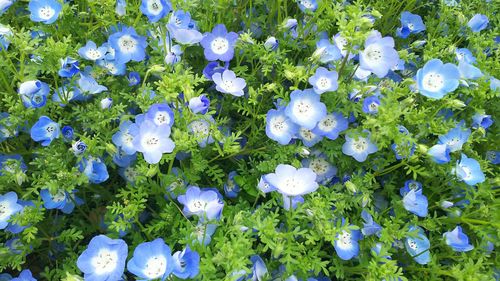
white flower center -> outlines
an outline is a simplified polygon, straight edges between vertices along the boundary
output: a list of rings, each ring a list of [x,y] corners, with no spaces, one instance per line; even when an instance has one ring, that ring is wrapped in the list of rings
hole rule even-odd
[[[271,132],[276,135],[280,135],[287,131],[288,130],[288,126],[286,123],[286,118],[283,116],[276,116],[270,120],[271,125],[270,128]]]
[[[45,7],[42,7],[38,10],[38,14],[41,19],[46,20],[47,20],[53,17],[55,13],[55,11],[52,7],[48,6],[43,6]]]
[[[317,81],[316,86],[321,90],[326,90],[331,88],[331,80],[326,77],[320,77]]]
[[[128,168],[125,168],[124,173],[125,178],[130,181],[133,181],[137,176],[138,175],[134,168],[130,167],[126,167]]]
[[[216,37],[211,43],[211,50],[216,54],[221,55],[226,53],[229,49],[229,43],[227,39],[222,37]]]
[[[316,158],[312,160],[311,159],[309,166],[313,171],[315,173],[318,175],[322,175],[322,174],[326,173],[329,167],[329,164],[325,159],[321,158]]]
[[[413,31],[414,29],[414,24],[413,23],[409,23],[407,26],[410,31]]]
[[[412,239],[408,239],[407,241],[408,245],[411,249],[416,251],[418,248],[418,246],[416,242]]]
[[[133,141],[133,136],[127,132],[122,135],[122,142],[127,146],[131,146]]]
[[[170,121],[170,117],[167,112],[161,111],[157,111],[159,112],[156,112],[154,120],[156,124],[156,125],[160,126],[166,124],[168,124]]]
[[[193,121],[195,122],[191,123],[191,128],[194,134],[201,136],[205,136],[209,134],[209,124],[198,120],[199,121]]]
[[[289,192],[290,193],[295,193],[299,190],[303,188],[303,182],[299,179],[296,178],[292,176],[285,179],[283,183],[283,190],[285,190]]]
[[[98,275],[108,274],[112,272],[116,269],[118,261],[118,255],[116,251],[112,251],[109,249],[101,249],[96,256],[92,257],[91,261],[91,265],[94,267],[94,273]]]
[[[359,139],[352,142],[352,147],[357,153],[362,152],[366,150],[368,146],[368,145],[367,141],[363,138],[359,138]]]
[[[369,105],[369,110],[372,112],[378,111],[378,107],[379,105],[377,103],[373,102],[370,104]]]
[[[465,166],[459,165],[459,167],[460,167],[462,171],[465,176],[462,178],[465,180],[467,180],[471,178],[472,176],[472,172],[470,168]]]
[[[193,212],[195,213],[201,211],[203,211],[205,204],[205,202],[203,202],[200,200],[195,200],[191,202],[190,207],[189,209]]]
[[[137,41],[129,35],[123,35],[123,36],[119,38],[118,43],[119,46],[121,51],[126,53],[130,53],[135,51],[137,45]]]
[[[444,79],[442,75],[438,73],[430,72],[432,73],[427,73],[423,78],[423,86],[426,90],[433,91],[437,91],[441,90],[444,85]]]
[[[10,204],[8,202],[4,201],[2,202],[0,202],[0,220],[3,220],[7,218],[11,213],[10,208]]]
[[[101,58],[102,57],[100,52],[98,50],[94,49],[88,49],[85,53],[88,58],[92,60],[96,60]]]
[[[341,248],[349,248],[352,246],[351,233],[344,230],[343,230],[341,235],[339,236],[339,240],[338,242]]]
[[[163,276],[166,270],[167,266],[167,261],[165,257],[166,256],[156,256],[148,259],[145,266],[143,273],[150,279],[155,279],[159,278]]]
[[[301,128],[299,131],[299,133],[303,139],[307,140],[308,141],[312,141],[310,140],[314,139],[315,135],[312,131],[304,128]]]
[[[46,131],[49,135],[53,134],[55,130],[55,126],[53,125],[49,125],[45,128]]]
[[[161,143],[159,137],[156,135],[149,134],[144,136],[141,141],[142,146],[147,150],[150,151],[156,150],[157,148],[160,144]]]
[[[147,3],[147,7],[149,12],[154,15],[158,15],[163,10],[163,6],[161,3],[161,1],[155,0],[149,0]]]
[[[313,105],[307,100],[301,100],[294,103],[292,111],[294,115],[298,118],[300,118],[306,120],[310,118],[312,116],[313,112]]]
[[[375,63],[376,63],[382,60],[383,58],[383,53],[381,49],[378,45],[372,44],[367,47],[365,51],[366,56],[368,59],[369,60]]]
[[[337,125],[337,120],[333,117],[329,115],[328,115],[319,122],[318,125],[319,129],[323,131],[328,131],[326,132],[333,130]]]
[[[65,200],[66,199],[66,195],[64,191],[63,190],[59,190],[52,198],[52,202],[53,200],[54,202],[59,203]]]

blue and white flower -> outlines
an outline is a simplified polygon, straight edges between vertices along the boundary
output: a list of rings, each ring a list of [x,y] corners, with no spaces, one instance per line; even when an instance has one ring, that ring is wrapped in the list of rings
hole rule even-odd
[[[359,53],[360,68],[373,72],[377,77],[382,78],[386,76],[389,71],[399,62],[399,56],[398,52],[394,48],[394,39],[391,37],[382,37],[380,33],[375,31],[365,40],[365,49]]]
[[[112,239],[104,235],[99,235],[92,238],[86,250],[78,257],[77,264],[78,268],[84,273],[85,280],[101,281],[114,280],[119,280],[124,272],[128,249],[126,242],[120,239]]]
[[[475,247],[473,245],[469,244],[469,240],[467,236],[462,230],[461,226],[456,226],[454,230],[444,233],[443,236],[445,239],[446,244],[450,246],[454,251],[461,252],[466,252],[471,250]]]
[[[299,127],[294,123],[288,117],[283,109],[276,110],[272,109],[267,112],[266,118],[266,135],[271,139],[276,141],[282,145],[287,145],[295,135],[298,131]]]
[[[338,73],[335,71],[328,71],[325,67],[320,67],[316,69],[315,74],[309,78],[309,82],[313,87],[315,92],[320,95],[326,92],[331,92],[337,90],[338,86]]]
[[[363,225],[363,227],[361,231],[364,236],[376,235],[379,236],[382,229],[382,227],[373,220],[373,218],[370,213],[365,210],[363,210],[361,214],[362,219],[364,220]]]
[[[232,95],[238,97],[243,96],[244,92],[243,90],[246,86],[246,81],[242,78],[236,77],[236,75],[233,71],[229,70],[224,70],[223,74],[219,73],[213,73],[212,79],[216,85],[216,88],[219,92]]]
[[[35,22],[41,22],[45,24],[49,24],[54,23],[57,19],[62,9],[62,5],[56,0],[31,0],[28,6],[29,11],[31,12],[30,19]]]
[[[330,42],[330,40],[326,39],[320,39],[316,44],[316,49],[314,53],[313,52],[313,57],[316,58],[317,57],[321,63],[327,63],[331,62],[336,61],[342,58],[342,55],[340,49],[335,45]]]
[[[166,0],[142,0],[141,7],[140,5],[140,10],[143,14],[147,16],[150,22],[156,22],[158,21],[167,15],[171,10],[171,5],[170,1]]]
[[[208,220],[219,219],[223,209],[224,205],[221,201],[218,194],[212,190],[202,190],[198,187],[194,186],[190,186],[186,191],[185,195],[181,195],[177,198],[180,203],[184,205],[183,211],[186,216],[196,215],[202,220]]]
[[[361,236],[361,232],[358,230],[346,229],[348,230],[343,230],[337,234],[334,245],[335,250],[338,256],[343,260],[349,260],[355,257],[359,254],[359,241],[362,237]]]
[[[96,61],[104,58],[107,52],[107,48],[105,46],[97,47],[97,45],[92,41],[87,41],[86,45],[82,47],[78,50],[78,54],[83,58],[92,61]]]
[[[190,98],[188,106],[192,112],[196,114],[198,113],[202,114],[206,114],[208,111],[210,105],[210,101],[206,96],[205,94],[199,95],[201,96]]]
[[[441,60],[437,59],[432,59],[427,62],[422,69],[418,69],[416,76],[417,85],[419,93],[429,98],[440,99],[446,94],[455,90],[459,86],[460,73],[457,67],[450,63],[443,64]]]
[[[401,27],[397,29],[396,33],[398,37],[405,38],[406,38],[411,34],[415,34],[424,31],[426,28],[423,22],[421,17],[419,15],[413,14],[407,11],[404,11],[401,15]]]
[[[214,143],[214,141],[215,141],[210,132],[211,123],[213,124],[215,121],[212,116],[209,116],[205,115],[207,119],[199,119],[192,122],[188,125],[188,129],[195,137],[200,147],[204,148],[208,144]]]
[[[127,270],[142,280],[160,280],[164,281],[172,272],[174,267],[174,261],[172,257],[170,247],[166,245],[163,239],[158,238],[150,242],[143,242],[136,247],[132,258],[127,262]]]
[[[271,173],[264,176],[265,181],[279,192],[284,195],[291,197],[308,194],[315,191],[319,186],[317,182],[317,176],[312,169],[308,168],[301,168],[297,169],[290,165],[283,164],[279,164],[275,169],[275,173]]]
[[[303,168],[310,168],[317,176],[316,181],[321,183],[325,183],[331,180],[337,173],[337,167],[328,162],[326,156],[320,153],[314,153],[313,157],[303,159],[301,163]]]
[[[458,177],[459,179],[463,181],[467,184],[471,186],[481,183],[485,181],[485,176],[481,169],[480,165],[478,161],[472,158],[468,158],[465,154],[462,153],[460,162],[458,160],[456,166],[453,171]]]
[[[370,136],[365,137],[359,136],[356,138],[352,138],[346,135],[346,141],[342,147],[342,152],[346,155],[351,156],[359,162],[363,162],[367,159],[368,155],[377,152],[378,150],[377,146],[370,141]]]
[[[199,272],[200,256],[196,251],[192,251],[187,245],[183,251],[179,251],[173,254],[174,265],[173,274],[177,277],[182,279],[193,278],[197,276]]]
[[[212,61],[219,60],[224,62],[229,61],[233,58],[234,54],[234,49],[236,42],[238,38],[238,34],[234,32],[228,32],[224,24],[217,24],[213,29],[211,33],[205,33],[204,37],[200,43],[204,49],[204,53],[205,57],[208,61]]]
[[[426,264],[430,262],[430,253],[429,249],[430,247],[430,243],[423,230],[423,229],[417,226],[410,226],[409,232],[419,231],[417,232],[418,236],[416,237],[407,237],[404,244],[407,251],[417,263],[422,264]]]
[[[114,57],[114,63],[119,64],[124,64],[130,61],[143,61],[146,55],[145,49],[147,46],[146,38],[137,34],[134,28],[124,26],[120,32],[116,32],[111,35],[108,40],[109,44],[113,48],[115,52]]]
[[[150,164],[156,164],[161,160],[163,153],[170,153],[175,149],[175,144],[169,136],[171,131],[169,126],[160,126],[156,125],[153,121],[146,119],[138,125],[139,127],[139,133],[133,140],[133,146],[138,152],[142,152],[144,157],[145,161]]]
[[[167,27],[173,39],[177,42],[184,45],[190,45],[198,43],[202,40],[204,36],[196,28],[196,24],[191,20],[191,16],[189,12],[185,12],[180,10],[171,14]]]
[[[106,181],[109,177],[108,171],[106,166],[100,158],[89,157],[87,158],[83,158],[78,164],[79,171],[86,175],[90,183],[99,184]]]
[[[366,98],[363,100],[363,104],[362,108],[363,112],[370,114],[374,114],[378,113],[378,109],[380,105],[380,100],[378,96],[374,95]]]
[[[45,116],[41,116],[37,122],[33,125],[30,131],[31,137],[34,141],[41,142],[41,146],[48,146],[55,139],[59,137],[60,133],[60,125],[53,121],[49,117]]]
[[[468,27],[474,32],[479,32],[485,29],[488,25],[489,21],[488,17],[482,14],[475,14],[469,21],[467,24]]]
[[[409,192],[404,195],[403,200],[403,205],[405,209],[414,214],[420,217],[426,217],[428,212],[428,201],[426,196],[422,194],[422,189],[416,189],[418,190],[411,189]]]
[[[0,229],[5,229],[9,223],[8,221],[11,217],[12,215],[17,213],[21,211],[23,208],[19,203],[18,205],[18,198],[16,193],[14,192],[8,192],[8,193],[1,195],[0,196]]]
[[[41,107],[45,105],[50,91],[49,85],[45,83],[38,80],[33,80],[27,81],[19,85],[18,92],[20,96],[24,106],[28,108],[37,108]]]
[[[145,114],[145,118],[148,120],[153,121],[156,126],[165,126],[172,127],[174,122],[174,113],[168,104],[162,103],[158,104],[153,104],[148,110]]]
[[[348,120],[339,112],[333,112],[320,119],[316,126],[312,131],[316,134],[327,138],[333,140],[337,139],[340,133],[348,128]]]
[[[320,96],[311,90],[293,90],[290,96],[291,100],[285,109],[285,114],[296,124],[307,129],[311,130],[317,125],[319,121],[325,117],[327,113],[325,104],[320,101]]]

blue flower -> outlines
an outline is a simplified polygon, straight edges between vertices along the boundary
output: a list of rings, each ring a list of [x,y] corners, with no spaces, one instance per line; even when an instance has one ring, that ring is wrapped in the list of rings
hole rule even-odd
[[[42,189],[40,192],[40,196],[44,203],[44,207],[47,209],[60,209],[63,213],[68,214],[72,213],[75,206],[75,202],[80,205],[83,201],[79,198],[73,195],[71,195],[63,189],[58,190],[56,194],[52,195],[48,189]]]
[[[17,127],[13,127],[9,119],[9,114],[5,112],[0,112],[0,142],[12,137],[17,136],[19,131]]]
[[[273,36],[267,38],[263,45],[266,50],[269,51],[276,51],[279,46],[279,40],[278,40]]]
[[[0,0],[0,15],[1,15],[7,11],[14,2],[16,0]]]
[[[319,121],[325,117],[327,113],[325,104],[320,101],[320,96],[310,89],[305,91],[297,90],[292,91],[289,104],[285,107],[285,114],[296,124],[307,129],[311,130],[317,125]]]
[[[266,118],[266,135],[271,139],[276,141],[282,145],[287,145],[295,135],[298,131],[299,127],[288,118],[283,109],[276,110],[272,109],[268,111]]]
[[[340,132],[345,131],[348,127],[348,120],[339,112],[334,112],[327,115],[321,119],[319,121],[316,126],[312,131],[315,134],[326,137],[329,139],[334,140],[338,138]]]
[[[472,123],[472,128],[474,128],[476,129],[480,127],[484,128],[485,130],[489,128],[493,123],[493,121],[491,117],[491,115],[488,115],[477,113],[472,117],[473,122]]]
[[[67,57],[63,59],[61,57],[60,61],[60,65],[61,67],[58,72],[58,73],[60,77],[69,78],[73,77],[76,74],[80,72],[79,63],[78,61],[70,57]]]
[[[317,176],[316,181],[321,183],[325,183],[331,180],[337,173],[337,168],[329,162],[324,154],[315,152],[313,157],[303,159],[301,163],[303,168],[310,168]]]
[[[341,52],[338,47],[331,43],[330,44],[330,40],[326,39],[320,39],[316,44],[316,49],[314,53],[313,52],[313,57],[318,58],[321,63],[327,63],[338,60],[342,58],[342,56]]]
[[[113,33],[109,38],[108,41],[110,45],[115,51],[114,63],[119,64],[124,64],[130,61],[143,61],[146,55],[145,49],[147,46],[146,38],[137,34],[134,28],[130,27],[123,26],[122,31]]]
[[[97,46],[93,41],[87,41],[86,45],[78,50],[78,54],[83,58],[88,60],[95,61],[102,59],[105,57],[107,50],[108,49],[104,46],[98,47]]]
[[[300,10],[304,12],[315,12],[318,7],[318,5],[317,0],[297,0],[297,4],[298,4]]]
[[[276,190],[276,188],[275,188],[268,183],[265,179],[265,176],[261,176],[259,182],[257,186],[258,189],[264,193],[268,193]]]
[[[137,72],[132,72],[134,71],[130,72],[127,78],[127,79],[129,82],[128,86],[135,86],[139,84],[141,80],[140,74]]]
[[[11,217],[14,213],[15,214],[19,212],[23,209],[22,205],[18,204],[18,198],[16,193],[14,192],[8,192],[8,193],[1,195],[0,196],[0,229],[5,229],[9,223],[8,221]]]
[[[61,132],[65,141],[71,141],[74,137],[74,131],[72,127],[70,126],[64,126],[61,130]]]
[[[335,71],[328,71],[325,67],[320,67],[316,69],[315,74],[309,78],[309,82],[313,87],[315,92],[320,95],[326,92],[331,92],[337,90],[338,86],[338,73]]]
[[[46,103],[47,97],[50,91],[49,85],[45,83],[38,80],[33,80],[31,81],[27,81],[23,83],[19,86],[18,92],[25,107],[30,108],[38,108],[44,106]]]
[[[400,195],[403,196],[404,196],[412,190],[416,190],[414,191],[420,190],[422,189],[422,185],[420,182],[413,180],[408,180],[406,181],[405,182],[404,187],[400,188]]]
[[[416,78],[418,90],[424,96],[436,99],[441,99],[444,95],[453,91],[458,87],[459,83],[460,73],[457,67],[450,63],[443,64],[441,60],[437,59],[432,59],[425,64],[423,68],[418,70],[417,73]]]
[[[476,62],[476,59],[470,51],[466,48],[458,48],[455,50],[455,54],[458,61],[463,61],[469,64],[472,64]]]
[[[152,121],[155,125],[160,126],[165,126],[172,127],[174,122],[174,113],[168,104],[162,103],[158,104],[153,104],[148,110],[145,115],[145,119]]]
[[[405,247],[407,251],[417,263],[422,264],[426,264],[430,262],[430,254],[429,250],[430,246],[430,243],[423,230],[423,229],[417,226],[409,226],[409,232],[418,231],[418,237],[407,237],[405,240]]]
[[[244,95],[244,91],[243,90],[246,86],[246,81],[242,78],[236,77],[235,73],[230,70],[224,70],[222,74],[217,72],[213,74],[212,79],[216,85],[216,90],[222,93],[230,94],[237,97]]]
[[[33,277],[31,271],[28,269],[24,269],[26,270],[21,271],[18,277],[10,279],[10,281],[38,281],[34,278]]]
[[[433,161],[439,164],[442,164],[447,163],[451,160],[450,155],[450,148],[445,144],[437,144],[430,148],[427,153],[431,156]]]
[[[378,150],[377,146],[370,141],[370,136],[365,137],[359,136],[355,139],[345,135],[346,141],[342,147],[342,152],[346,155],[352,156],[355,160],[359,162],[363,162],[367,159],[368,155],[377,152]]]
[[[264,278],[268,272],[267,268],[265,263],[259,255],[251,255],[250,259],[253,265],[252,266],[252,271],[249,277],[248,276],[248,280],[254,281],[258,281],[265,280]]]
[[[192,251],[188,245],[183,251],[179,251],[173,254],[174,265],[173,274],[177,277],[182,279],[193,278],[197,276],[199,272],[200,256],[196,251]]]
[[[181,56],[183,53],[181,46],[177,45],[172,45],[170,48],[170,45],[167,45],[166,49],[166,53],[167,53],[164,60],[167,65],[173,65],[181,61]]]
[[[41,116],[37,122],[33,125],[30,131],[31,137],[34,141],[41,142],[41,146],[48,146],[54,139],[58,138],[60,133],[59,124],[53,121],[47,116]]]
[[[0,51],[5,50],[7,50],[10,43],[9,36],[10,38],[13,34],[11,29],[7,26],[0,24]],[[1,0],[0,1],[0,16],[2,13],[2,5]]]
[[[466,252],[471,250],[475,247],[473,245],[469,244],[469,240],[466,234],[462,232],[462,228],[460,226],[456,226],[456,228],[452,231],[447,232],[443,234],[444,239],[445,237],[446,244],[450,246],[454,251],[461,252]]]
[[[339,233],[336,236],[334,247],[337,254],[342,260],[349,260],[355,257],[359,254],[359,244],[358,242],[361,238],[361,232],[358,230],[346,229],[348,230],[343,230]]]
[[[7,231],[14,234],[18,234],[20,233],[30,226],[32,224],[28,224],[24,225],[24,224],[11,223],[4,229]],[[17,203],[22,206],[22,208],[20,212],[22,214],[24,211],[26,207],[35,207],[35,204],[31,201],[19,200],[21,199],[17,200]]]
[[[303,144],[307,147],[311,147],[320,142],[323,138],[323,136],[314,133],[313,130],[308,129],[303,127],[300,127],[296,136],[297,137],[302,140]]]
[[[97,64],[102,67],[106,69],[107,69],[110,74],[118,76],[123,75],[126,73],[126,64],[124,63],[120,63],[116,61],[112,60],[108,60],[104,59],[106,60],[101,60],[97,61]]]
[[[85,152],[87,148],[87,146],[83,141],[79,140],[72,144],[72,148],[71,149],[75,155],[79,155]]]
[[[112,137],[113,143],[127,154],[133,154],[137,151],[134,146],[133,141],[139,134],[139,128],[136,124],[128,120],[121,123],[119,127],[119,131],[115,133]]]
[[[212,224],[205,224],[200,221],[192,233],[192,236],[201,244],[205,246],[209,245],[211,241],[211,236],[215,233],[217,226],[218,225]]]
[[[80,161],[78,165],[79,167],[79,171],[86,175],[90,183],[98,184],[106,181],[109,177],[106,165],[102,161],[101,159],[97,158],[90,157],[88,158],[84,158]]]
[[[500,151],[487,151],[486,153],[486,157],[488,161],[489,161],[493,164],[497,165],[500,164]]]
[[[146,119],[139,124],[139,133],[133,140],[133,146],[138,152],[142,152],[146,162],[150,164],[157,164],[161,159],[163,153],[170,153],[175,149],[175,144],[170,137],[171,130],[169,126],[166,126],[167,122],[163,127],[158,125],[149,119]],[[161,122],[165,121],[165,118],[163,118],[155,121]],[[153,115],[155,118],[159,115]]]
[[[45,24],[50,24],[56,21],[62,9],[62,5],[58,1],[54,0],[31,0],[29,4],[28,8],[31,13],[30,15],[30,19],[35,22],[42,22]]]
[[[221,201],[218,195],[215,191],[211,190],[202,190],[198,187],[194,186],[190,186],[186,191],[185,195],[181,195],[177,198],[180,203],[184,205],[183,211],[186,216],[196,215],[202,220],[208,220],[219,219],[223,209],[224,205]]]
[[[369,213],[365,210],[363,210],[361,214],[362,219],[364,220],[363,227],[361,231],[363,235],[367,236],[374,235],[380,236],[380,233],[382,229],[382,227],[373,220],[373,218],[370,213]]]
[[[114,154],[112,159],[115,164],[120,167],[127,167],[131,165],[135,162],[137,158],[137,154],[136,153],[132,154],[126,154],[122,149],[118,149],[118,151]]]
[[[126,7],[127,5],[126,0],[116,0],[115,13],[119,16],[124,16],[126,13]]]
[[[450,152],[454,152],[462,149],[463,144],[467,141],[471,133],[471,130],[463,127],[464,122],[462,120],[456,127],[452,129],[444,135],[439,136],[439,140],[438,144],[446,144],[447,146],[450,150]]]
[[[487,16],[480,14],[475,14],[469,21],[467,24],[468,27],[474,32],[479,32],[486,28],[488,25],[489,21]]]
[[[203,35],[196,29],[196,24],[191,20],[191,16],[189,12],[185,12],[180,10],[171,14],[169,21],[167,25],[167,29],[169,30],[170,34],[177,42],[181,44],[188,45],[199,43],[203,39]]]
[[[226,61],[225,66],[221,66],[220,67],[219,62],[213,61],[214,62],[209,62],[203,70],[203,74],[206,79],[211,80],[212,80],[212,76],[216,73],[220,73],[222,74],[229,66],[229,62],[227,62]]]
[[[188,130],[192,133],[193,133],[200,147],[204,148],[207,144],[211,144],[215,141],[213,138],[211,132],[210,134],[210,129],[211,123],[214,123],[215,121],[212,116],[206,115],[206,119],[199,119],[191,122],[188,126]]]
[[[493,77],[491,77],[490,80],[490,89],[493,91],[498,91],[496,90],[500,89],[500,80]]]
[[[85,280],[100,281],[119,280],[124,272],[128,249],[126,242],[120,239],[111,239],[104,235],[99,235],[92,238],[86,250],[78,257],[77,266],[84,274]]]
[[[401,27],[397,29],[396,33],[398,37],[405,38],[406,38],[411,34],[415,34],[425,30],[426,28],[420,16],[415,14],[413,14],[407,11],[404,11],[401,15]]]
[[[399,61],[399,57],[398,53],[394,48],[394,41],[392,37],[382,37],[378,31],[374,31],[365,41],[365,49],[359,53],[360,68],[371,71],[378,76],[376,77],[382,78],[386,76],[390,69],[394,67]]]
[[[240,188],[239,186],[234,179],[235,176],[237,176],[237,172],[236,171],[232,171],[228,174],[228,178],[227,180],[224,184],[224,189],[226,197],[231,198],[236,198],[240,190]]]
[[[470,64],[463,61],[460,61],[458,67],[459,72],[462,79],[466,79],[475,80],[483,76],[483,75],[480,69]]]
[[[426,196],[422,194],[422,189],[416,189],[418,190],[411,189],[409,192],[404,195],[403,200],[403,205],[405,209],[414,214],[420,217],[426,217],[428,212],[428,201]]]
[[[156,22],[158,21],[167,15],[171,10],[171,5],[170,1],[166,0],[142,0],[142,3],[140,7],[140,11],[145,15],[147,16],[149,21],[152,22]]]
[[[238,34],[234,32],[228,32],[224,24],[217,24],[213,29],[211,33],[205,33],[204,37],[200,43],[204,49],[204,53],[205,57],[208,61],[213,61],[217,60],[224,61],[229,61],[233,58],[234,54],[234,50],[235,44],[238,38]]]
[[[465,154],[461,153],[461,160],[457,162],[454,172],[457,176],[467,184],[471,186],[485,181],[485,176],[481,169],[480,164],[476,160],[472,158],[468,158]]]
[[[265,181],[279,192],[284,195],[291,197],[303,195],[316,191],[319,186],[316,180],[317,176],[312,169],[308,168],[301,168],[297,169],[290,165],[283,164],[279,164],[275,169],[275,173],[271,173],[264,176]]]
[[[206,97],[207,96],[203,94],[199,96],[191,98],[189,101],[189,105],[188,106],[192,112],[196,114],[196,113],[205,114],[207,113],[210,105],[210,100]]]
[[[378,113],[378,107],[380,106],[380,102],[379,97],[374,95],[375,96],[371,96],[364,99],[362,108],[363,112],[370,114],[374,114]]]
[[[168,245],[167,246],[162,238],[158,238],[150,242],[144,242],[140,244],[135,248],[133,256],[127,263],[127,269],[142,280],[165,280],[171,273],[174,267],[174,261],[171,255],[171,251]]]
[[[416,143],[415,143],[411,141],[407,141],[406,143],[393,143],[390,148],[394,151],[396,160],[400,160],[405,159],[413,155],[416,148]],[[403,134],[404,135],[409,135],[409,132],[404,126],[400,125],[398,127],[399,133]]]
[[[105,86],[98,84],[98,83],[94,78],[91,73],[87,73],[81,72],[80,77],[77,81],[79,88],[83,94],[93,95],[109,90]],[[86,70],[92,70],[88,68],[87,68]],[[85,99],[87,98],[86,96]]]

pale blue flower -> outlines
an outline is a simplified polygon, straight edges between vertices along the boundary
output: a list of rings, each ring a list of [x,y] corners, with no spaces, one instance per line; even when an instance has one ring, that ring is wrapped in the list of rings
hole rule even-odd
[[[442,235],[445,239],[446,244],[450,246],[454,251],[461,252],[466,252],[471,250],[475,247],[473,245],[469,244],[469,240],[466,234],[462,232],[462,228],[460,226],[456,226],[456,228],[452,231],[446,232]]]
[[[284,195],[293,197],[295,196],[304,195],[315,191],[319,186],[316,180],[317,176],[312,169],[308,168],[301,168],[297,169],[290,165],[283,164],[279,164],[276,168],[274,173],[267,174],[264,178],[266,182],[278,191]]]
[[[458,87],[459,83],[460,73],[457,67],[450,63],[443,64],[441,60],[437,59],[432,59],[425,64],[423,68],[418,70],[417,73],[416,78],[418,90],[422,95],[436,99],[441,99],[444,95],[453,91]]]
[[[243,96],[244,92],[243,90],[246,86],[246,81],[242,78],[236,77],[236,75],[233,71],[229,70],[224,70],[223,74],[219,73],[213,73],[212,79],[216,85],[216,88],[219,92],[232,95],[238,97]]]

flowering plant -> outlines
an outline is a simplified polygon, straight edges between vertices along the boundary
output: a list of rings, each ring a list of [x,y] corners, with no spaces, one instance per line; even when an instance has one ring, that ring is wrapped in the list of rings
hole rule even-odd
[[[498,7],[489,0],[418,0],[344,1],[310,0],[191,1],[171,0],[0,0],[0,280],[305,280],[499,280],[499,260],[495,247],[500,246],[498,186],[500,155],[498,122],[500,82]]]

